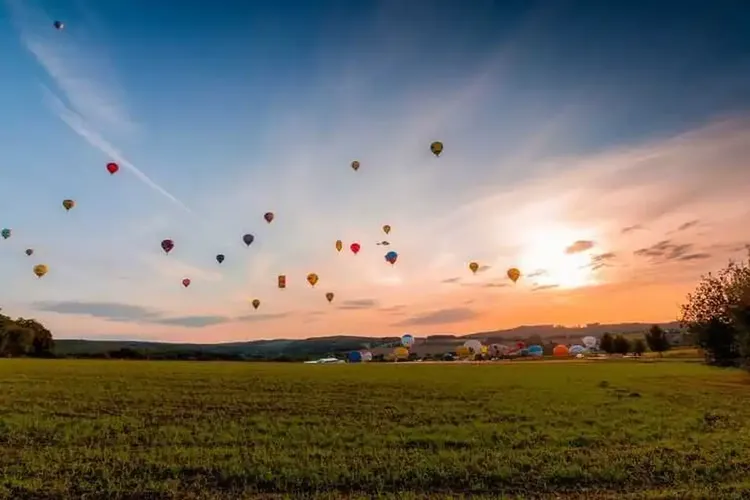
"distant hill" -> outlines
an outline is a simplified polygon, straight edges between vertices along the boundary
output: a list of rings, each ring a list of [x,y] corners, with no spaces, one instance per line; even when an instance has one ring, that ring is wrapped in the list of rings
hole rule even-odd
[[[177,344],[157,342],[87,340],[60,339],[55,341],[55,353],[59,356],[97,356],[125,349],[137,351],[148,355],[171,356],[229,356],[244,359],[307,359],[338,354],[353,350],[395,346],[400,341],[398,337],[329,336],[325,337],[293,340],[289,339],[265,340],[211,344]],[[478,339],[488,343],[499,343],[536,337],[551,341],[567,342],[579,342],[581,337],[589,335],[599,337],[605,332],[626,334],[644,332],[653,324],[647,323],[621,323],[617,324],[592,324],[580,327],[565,327],[554,325],[527,325],[505,330],[499,330],[474,333],[462,336],[438,335],[426,336],[427,342],[458,343],[467,339]],[[659,324],[663,329],[680,328],[677,322]]]

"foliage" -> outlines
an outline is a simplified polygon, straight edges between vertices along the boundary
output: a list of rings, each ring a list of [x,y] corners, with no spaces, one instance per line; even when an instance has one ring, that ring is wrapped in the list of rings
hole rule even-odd
[[[32,319],[17,318],[15,321],[8,316],[0,314],[0,357],[20,357],[24,356],[39,357],[51,357],[54,349],[54,342],[51,332],[40,323]]]
[[[637,338],[639,339],[635,339],[632,343],[631,349],[633,353],[640,356],[641,355],[646,351],[647,347],[646,342],[645,343],[643,339]]]
[[[670,349],[671,346],[669,340],[667,339],[665,331],[658,325],[653,325],[645,335],[645,339],[650,351],[659,353],[660,355],[664,352]]]
[[[612,335],[608,333],[604,333],[601,338],[599,346],[601,350],[609,354],[615,353],[614,339]]]
[[[709,363],[721,366],[735,366],[746,365],[750,355],[750,249],[747,261],[739,262],[732,261],[715,275],[711,273],[703,277],[696,289],[687,298],[687,302],[682,307],[680,322],[697,338],[697,342],[706,354],[706,358]]]
[[[627,354],[630,350],[630,341],[622,335],[617,335],[613,340],[613,352],[619,354]]]
[[[299,364],[60,360],[53,363],[21,359],[1,362],[0,422],[0,498],[139,498],[225,500],[260,498],[499,498],[714,498],[741,498],[731,493],[747,485],[747,467],[750,462],[750,436],[742,427],[750,418],[744,375],[689,363],[532,363],[473,365],[390,364],[314,366]]]

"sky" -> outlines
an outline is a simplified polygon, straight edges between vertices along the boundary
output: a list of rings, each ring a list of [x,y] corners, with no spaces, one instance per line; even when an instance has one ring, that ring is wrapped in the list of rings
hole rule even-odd
[[[216,342],[331,335],[462,334],[521,325],[672,321],[701,275],[744,257],[750,236],[750,6],[743,0],[639,2],[450,0],[153,2],[142,0],[2,0],[0,22],[0,226],[12,229],[12,237],[0,241],[0,306],[7,315],[38,318],[59,338]],[[49,274],[38,280],[31,269],[40,262],[49,266]],[[514,285],[505,275],[511,266],[524,274]],[[433,140],[445,144],[440,158],[429,152]],[[159,247],[165,237],[176,243],[168,256]],[[399,252],[395,266],[384,261],[387,250]],[[78,205],[67,213],[60,203],[69,197]],[[314,289],[304,279],[310,272],[320,276]],[[104,168],[112,160],[121,166],[114,176]],[[287,275],[287,289],[276,288],[279,274]],[[352,241],[362,244],[357,256],[347,250]],[[249,248],[241,240],[246,232],[256,236]],[[467,267],[472,260],[482,266],[475,275]],[[276,215],[271,225],[262,216],[268,211]]]

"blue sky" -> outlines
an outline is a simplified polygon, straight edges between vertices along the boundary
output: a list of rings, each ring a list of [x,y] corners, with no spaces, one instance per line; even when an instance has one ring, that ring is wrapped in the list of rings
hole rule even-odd
[[[719,214],[687,184],[695,172],[708,172],[721,157],[728,181],[713,188],[725,204],[747,180],[737,172],[747,153],[741,147],[750,92],[750,8],[742,2],[501,2],[497,1],[369,2],[223,2],[69,1],[50,2],[6,0],[0,20],[0,148],[5,155],[0,166],[0,226],[13,228],[13,238],[0,242],[0,271],[9,285],[0,287],[0,303],[10,314],[39,316],[58,336],[219,340],[260,337],[401,331],[412,317],[435,316],[424,328],[461,330],[525,321],[586,321],[560,313],[497,316],[487,295],[463,296],[445,283],[474,259],[493,267],[481,279],[494,281],[557,233],[563,248],[581,238],[617,246],[594,221],[550,220],[554,198],[576,199],[576,190],[600,184],[621,189],[660,186],[665,199],[689,200],[693,208],[657,215],[677,225]],[[632,161],[611,171],[604,167],[645,151],[681,157],[671,149],[686,134],[707,142],[704,161],[684,176],[682,163],[659,162],[637,186],[614,181],[618,172],[639,167]],[[401,259],[393,269],[384,264],[379,227],[387,222],[395,228],[390,238]],[[560,286],[552,278],[508,297],[534,312],[549,300],[530,293],[534,286]],[[364,250],[356,258],[333,251],[334,240],[361,241]],[[624,282],[622,276],[576,282],[575,289]],[[303,282],[308,271],[321,274],[320,289],[312,293]],[[30,268],[41,261],[52,269],[43,280],[35,280]],[[176,250],[166,258],[158,247],[164,237],[176,240]],[[428,150],[433,139],[445,142],[445,155],[435,159]],[[293,285],[282,293],[275,288],[276,275],[285,273]],[[527,223],[551,227],[539,237],[527,235]],[[666,283],[695,278],[696,270],[682,274],[659,278]],[[337,292],[337,310],[319,299],[327,290]],[[67,214],[60,205],[63,198],[75,198],[79,206]],[[110,177],[103,166],[114,158],[123,169]],[[630,211],[609,207],[623,228]],[[264,303],[254,316],[247,302],[256,296]],[[256,243],[245,249],[240,236],[255,233]],[[270,226],[261,217],[269,209],[278,216]],[[356,174],[347,165],[356,158],[364,165]],[[590,217],[607,211],[588,202]],[[645,320],[665,319],[633,308]],[[194,280],[189,290],[180,289],[183,276]],[[63,32],[51,27],[56,18],[66,23]],[[213,261],[218,252],[228,257],[222,266]],[[714,223],[714,239],[727,234]],[[22,253],[27,246],[36,249],[32,259]],[[662,187],[668,171],[678,174]]]

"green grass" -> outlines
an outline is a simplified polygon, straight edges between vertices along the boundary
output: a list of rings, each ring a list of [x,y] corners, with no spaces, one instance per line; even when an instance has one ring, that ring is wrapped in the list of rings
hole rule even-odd
[[[0,360],[0,498],[169,498],[192,499],[279,498],[370,498],[374,495],[403,498],[456,498],[462,493],[478,498],[551,498],[740,498],[741,489],[750,487],[750,377],[743,372],[713,369],[695,363],[630,361],[578,363],[344,365],[28,360]]]

